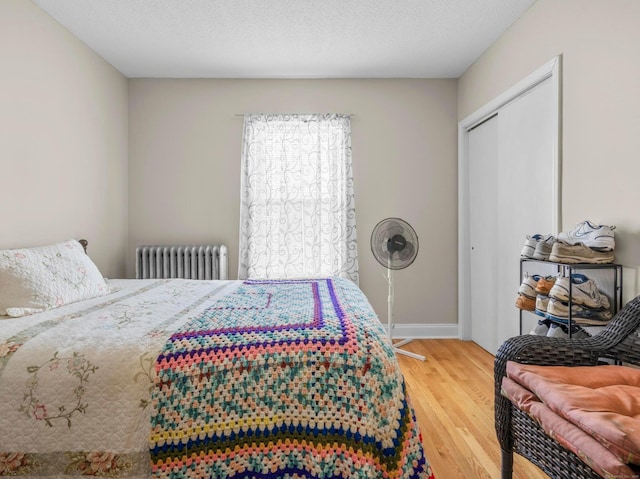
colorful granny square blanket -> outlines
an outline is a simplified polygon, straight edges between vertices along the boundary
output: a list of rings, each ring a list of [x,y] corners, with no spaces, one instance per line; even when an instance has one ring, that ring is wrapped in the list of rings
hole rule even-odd
[[[151,448],[152,474],[158,478],[367,478],[432,478],[431,469],[424,456],[420,435],[397,361],[383,328],[362,292],[350,280],[330,279],[288,281],[246,281],[231,293],[216,300],[212,305],[173,334],[156,361],[156,378],[152,393]]]

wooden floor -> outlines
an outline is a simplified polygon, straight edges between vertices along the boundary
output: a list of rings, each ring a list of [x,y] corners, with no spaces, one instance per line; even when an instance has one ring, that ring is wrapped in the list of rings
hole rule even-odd
[[[493,356],[472,342],[453,339],[433,340],[415,340],[402,348],[423,355],[428,359],[424,362],[399,354],[398,359],[407,383],[409,392],[422,433],[425,452],[437,479],[498,479],[500,475],[500,449],[496,437],[494,426]],[[514,470],[513,479],[548,479],[547,475],[518,455],[514,455]]]

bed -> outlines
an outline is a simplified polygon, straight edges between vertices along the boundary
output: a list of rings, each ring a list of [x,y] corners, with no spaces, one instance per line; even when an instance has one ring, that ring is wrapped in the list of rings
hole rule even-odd
[[[330,278],[288,281],[104,280],[77,241],[55,244],[59,252],[36,256],[34,270],[25,273],[15,266],[34,250],[0,250],[0,315],[0,367],[0,476],[69,477],[88,475],[135,478],[433,478],[422,448],[420,433],[398,364],[381,324],[361,291],[349,280]],[[4,296],[15,283],[33,283],[34,275],[43,275],[42,264],[56,273],[31,288],[25,304],[10,308]],[[63,277],[61,288],[71,291],[67,296],[44,291]],[[87,282],[92,293],[81,292]]]

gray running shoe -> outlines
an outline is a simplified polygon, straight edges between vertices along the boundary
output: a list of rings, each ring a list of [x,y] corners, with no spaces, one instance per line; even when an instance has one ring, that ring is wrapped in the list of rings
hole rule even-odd
[[[571,328],[571,339],[584,339],[589,338],[592,336],[580,327],[575,326]]]
[[[568,332],[568,330],[564,327],[555,323],[551,323],[549,330],[547,334],[547,337],[563,338],[567,338],[569,337]]]
[[[531,335],[546,336],[549,330],[551,323],[549,320],[539,320],[537,323],[536,327],[529,333]]]
[[[582,244],[570,245],[557,240],[553,245],[549,260],[553,262],[573,264],[579,263],[602,264],[612,263],[615,258],[613,251],[597,251]]]
[[[553,323],[552,323],[547,334],[547,337],[564,338],[569,338],[568,328],[565,326]],[[592,337],[585,331],[579,327],[571,327],[571,339],[585,339]]]
[[[533,253],[533,259],[539,260],[548,261],[551,253],[553,244],[556,242],[556,237],[549,235],[544,237],[536,243],[535,249]]]

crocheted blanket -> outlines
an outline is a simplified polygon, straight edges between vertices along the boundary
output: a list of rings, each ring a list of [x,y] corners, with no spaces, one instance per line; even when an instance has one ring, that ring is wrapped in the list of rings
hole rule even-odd
[[[280,281],[247,281],[233,292],[220,298],[173,334],[156,360],[156,376],[152,393],[151,436],[152,473],[159,478],[207,477],[212,478],[433,478],[423,452],[420,435],[397,361],[379,321],[363,294],[351,281],[335,279]]]

